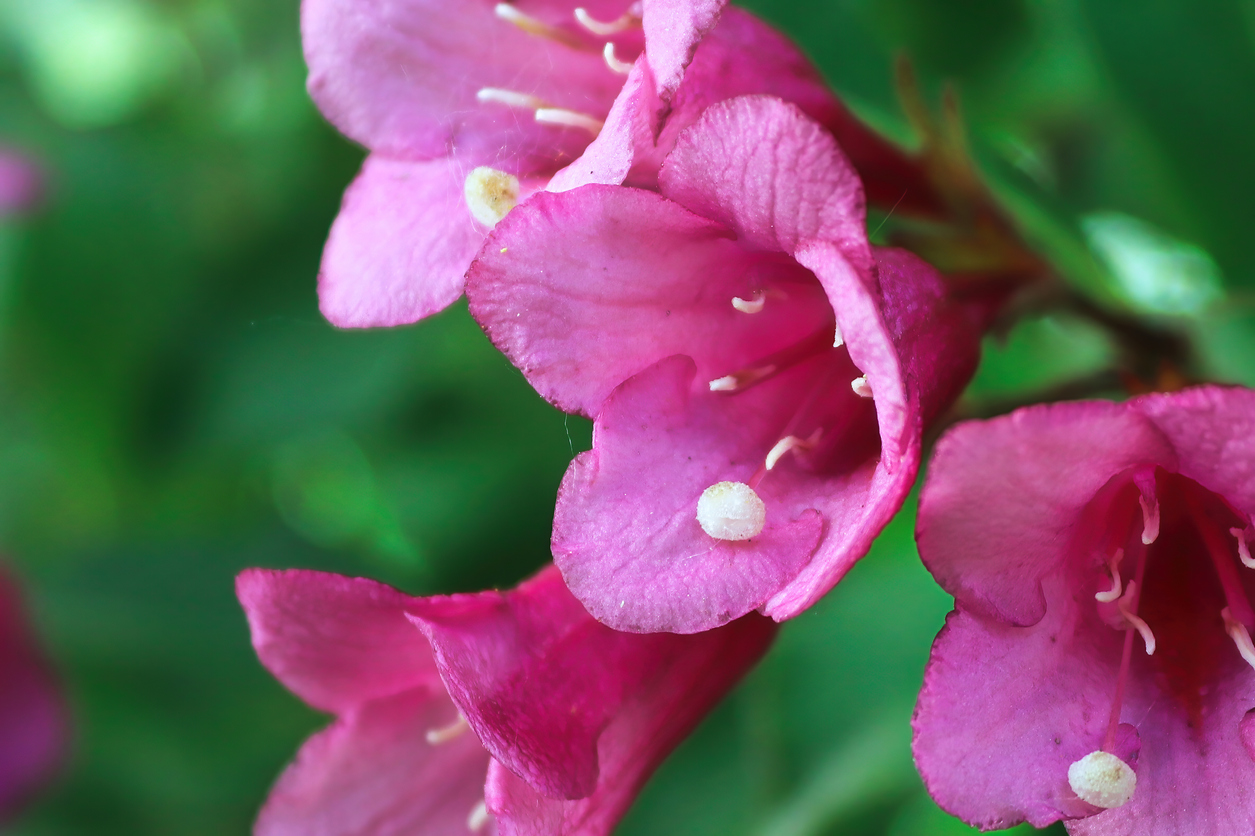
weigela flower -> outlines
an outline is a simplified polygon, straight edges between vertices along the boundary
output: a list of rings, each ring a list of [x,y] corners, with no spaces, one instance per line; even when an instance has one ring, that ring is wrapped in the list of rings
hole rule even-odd
[[[1024,409],[1003,418],[959,425],[939,443],[921,499],[918,538],[922,560],[957,603],[934,646],[915,716],[914,754],[925,783],[942,808],[981,828],[1001,828],[1026,820],[1036,826],[1067,818],[1069,832],[1086,836],[1153,836],[1255,833],[1255,651],[1249,634],[1254,625],[1255,562],[1250,553],[1255,492],[1255,391],[1210,386],[1116,403],[1068,403]]]
[[[338,716],[335,724],[308,740],[273,790],[255,826],[258,836],[374,836],[485,833],[528,836],[601,836],[610,832],[654,768],[768,648],[776,629],[769,620],[754,616],[701,636],[641,636],[613,632],[588,616],[551,567],[512,591],[415,599],[376,582],[309,571],[247,570],[236,582],[260,660],[276,677],[310,705]]]
[[[25,614],[16,584],[6,575],[0,572],[0,823],[11,816],[53,777],[64,756],[67,743],[67,719],[58,684],[42,652],[38,647]]]
[[[545,186],[553,175],[576,159],[601,129],[627,79],[632,92],[647,82],[652,119],[660,124],[696,51],[701,67],[716,68],[676,101],[684,114],[697,103],[754,91],[796,96],[802,106],[824,113],[836,107],[818,74],[793,45],[747,13],[730,9],[720,18],[725,0],[596,0],[583,6],[561,0],[435,2],[431,0],[305,0],[302,9],[303,40],[310,72],[308,89],[321,110],[343,132],[372,151],[346,196],[324,253],[319,286],[321,310],[332,323],[346,328],[406,324],[443,309],[462,294],[464,272],[489,229],[525,196]],[[614,120],[635,120],[635,114],[619,114]]]
[[[471,310],[492,338],[543,395],[564,410],[595,417],[594,448],[575,459],[558,493],[553,542],[555,559],[572,590],[598,619],[620,631],[704,631],[759,608],[779,620],[798,614],[838,582],[900,506],[918,470],[923,427],[962,387],[975,365],[980,327],[966,311],[947,301],[940,276],[909,253],[868,246],[860,181],[828,131],[791,105],[772,97],[750,96],[719,102],[679,135],[658,177],[660,193],[598,184],[534,197],[499,223],[467,276]]]

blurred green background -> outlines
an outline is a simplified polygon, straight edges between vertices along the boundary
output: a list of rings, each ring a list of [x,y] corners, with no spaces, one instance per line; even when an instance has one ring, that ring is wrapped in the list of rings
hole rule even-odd
[[[589,425],[548,408],[489,345],[461,305],[415,328],[337,333],[316,312],[315,277],[323,238],[362,155],[323,122],[304,93],[296,0],[0,0],[0,141],[32,151],[48,168],[53,191],[39,216],[0,227],[0,547],[27,582],[32,606],[69,691],[77,743],[62,780],[12,828],[15,834],[245,834],[271,782],[306,734],[323,723],[257,665],[231,586],[244,566],[309,567],[377,577],[419,594],[511,584],[546,561],[553,492],[571,454],[589,446]],[[912,140],[895,102],[891,59],[900,50],[912,57],[932,98],[945,78],[956,83],[981,166],[1031,239],[1080,287],[1195,337],[1202,369],[1218,379],[1255,382],[1255,249],[1248,245],[1255,180],[1255,1],[1211,0],[758,0],[748,5],[798,40],[861,115],[904,142]],[[908,507],[849,578],[817,608],[787,626],[771,656],[659,772],[621,829],[626,834],[943,836],[971,832],[930,804],[909,761],[909,716],[931,640],[951,603],[917,564]],[[1055,316],[1030,319],[989,345],[969,403],[1020,399],[1106,367],[1113,349],[1092,325]]]

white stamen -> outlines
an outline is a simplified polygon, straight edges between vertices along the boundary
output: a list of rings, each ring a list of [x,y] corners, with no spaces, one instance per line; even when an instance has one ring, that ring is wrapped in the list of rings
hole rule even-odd
[[[1095,599],[1104,603],[1109,603],[1120,598],[1122,593],[1122,584],[1119,572],[1119,565],[1123,557],[1124,549],[1117,549],[1108,562],[1108,566],[1112,579],[1112,587],[1109,591],[1095,593]]]
[[[1230,533],[1236,538],[1239,557],[1243,565],[1248,568],[1255,569],[1255,559],[1252,559],[1246,537],[1245,530],[1240,528],[1231,528]]]
[[[736,391],[760,380],[776,372],[776,365],[770,364],[761,367],[751,368],[710,381],[709,386],[710,391]]]
[[[469,729],[469,725],[465,717],[459,714],[456,720],[447,726],[429,729],[425,735],[427,743],[434,746],[442,744],[457,738]]]
[[[639,26],[641,22],[640,13],[635,13],[630,9],[617,19],[610,22],[599,21],[591,16],[586,9],[581,7],[574,10],[574,16],[581,25],[594,34],[600,36],[609,36]]]
[[[819,427],[808,438],[804,439],[791,435],[784,437],[776,443],[766,457],[764,466],[766,470],[770,471],[786,453],[796,448],[809,449],[817,443],[823,432],[823,428]]]
[[[854,393],[860,397],[867,398],[873,398],[873,393],[872,388],[865,374],[853,380],[850,385]]]
[[[1234,642],[1241,656],[1251,667],[1255,670],[1255,647],[1246,626],[1232,617],[1229,607],[1225,607],[1221,612],[1226,631]]]
[[[520,11],[511,4],[502,2],[495,5],[494,12],[498,18],[510,23],[527,33],[561,43],[576,48],[583,48],[584,44],[580,39],[564,30],[543,22]]]
[[[746,300],[740,297],[733,297],[731,304],[738,311],[749,314],[755,314],[759,312],[764,308],[766,297],[765,293],[760,290],[755,292],[750,300]]]
[[[836,348],[841,347],[844,343],[844,338],[839,325],[834,325],[834,338],[833,347]]]
[[[560,108],[543,107],[536,110],[535,115],[535,120],[540,123],[573,127],[583,129],[597,137],[605,123],[587,114]]]
[[[517,205],[520,193],[520,185],[516,176],[485,166],[481,166],[471,170],[464,183],[464,197],[471,214],[478,222],[491,229],[511,210]]]
[[[486,801],[480,800],[471,811],[467,819],[467,827],[471,832],[476,833],[480,832],[487,824],[490,818],[490,814],[486,805]]]
[[[1134,793],[1136,786],[1136,775],[1130,766],[1113,754],[1098,750],[1071,764],[1068,769],[1069,785],[1079,798],[1097,807],[1108,809],[1119,807],[1127,803]]]
[[[730,541],[741,541],[750,539],[760,534],[765,525],[766,505],[750,486],[740,482],[724,481],[711,486],[705,490],[698,501],[696,517],[703,530],[714,539]]]
[[[535,96],[506,89],[496,88],[481,88],[475,96],[480,103],[495,103],[518,109],[536,110],[549,107],[549,103]]]
[[[1137,630],[1143,639],[1147,655],[1152,657],[1156,648],[1156,639],[1148,623],[1132,612],[1129,607],[1129,603],[1136,594],[1136,581],[1129,581],[1125,593],[1120,599],[1117,604],[1121,614],[1133,628]]]
[[[1144,524],[1142,539],[1143,544],[1148,545],[1153,544],[1159,535],[1160,525],[1160,508],[1157,498],[1152,496],[1149,503],[1145,495],[1140,495],[1139,500],[1143,514]]]
[[[624,62],[618,59],[615,53],[615,45],[611,42],[607,42],[603,49],[603,57],[608,67],[616,73],[625,75],[629,74],[634,64],[628,62]]]

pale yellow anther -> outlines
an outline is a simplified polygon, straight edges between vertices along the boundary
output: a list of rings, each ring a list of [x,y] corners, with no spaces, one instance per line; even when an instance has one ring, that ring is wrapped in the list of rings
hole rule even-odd
[[[513,4],[503,2],[495,5],[494,12],[498,18],[514,25],[526,33],[560,43],[575,48],[583,48],[584,44],[578,37],[564,30],[541,21],[520,11]]]
[[[473,833],[478,833],[483,830],[490,820],[490,815],[485,800],[480,800],[472,810],[468,816],[466,824],[468,829]]]
[[[1156,639],[1149,625],[1132,611],[1130,603],[1136,596],[1136,589],[1137,585],[1135,581],[1129,581],[1124,594],[1117,603],[1120,613],[1131,626],[1138,631],[1143,639],[1147,655],[1150,656],[1154,654],[1156,647]]]
[[[761,312],[765,306],[766,294],[760,290],[754,293],[751,299],[747,300],[740,297],[733,297],[731,303],[734,309],[741,312],[749,314],[755,314]]]
[[[1255,670],[1255,648],[1248,630],[1246,626],[1232,617],[1229,607],[1224,607],[1221,612],[1226,631],[1234,642],[1242,658]]]
[[[615,46],[611,41],[604,44],[603,53],[603,57],[608,67],[614,72],[625,75],[629,74],[633,66],[633,63],[620,61],[615,52]]]
[[[872,388],[865,374],[852,380],[850,385],[853,392],[860,397],[865,398],[873,398],[873,393]]]
[[[1082,800],[1099,808],[1108,809],[1120,807],[1130,800],[1136,788],[1136,775],[1130,766],[1113,754],[1101,750],[1090,753],[1068,767],[1068,782],[1073,791]]]
[[[839,325],[835,325],[834,328],[834,337],[833,348],[840,348],[844,343],[844,338]]]
[[[502,104],[508,107],[533,111],[550,106],[548,102],[535,96],[511,90],[499,88],[481,88],[476,95],[477,101],[484,103]]]
[[[464,183],[464,196],[468,207],[472,215],[478,222],[491,229],[511,210],[517,205],[520,194],[520,184],[516,176],[485,166],[481,166],[471,170]]]
[[[631,9],[614,21],[606,22],[600,21],[592,17],[584,7],[574,9],[574,17],[584,28],[596,35],[605,37],[616,34],[641,25],[641,17],[639,12]]]
[[[716,539],[728,541],[744,541],[757,536],[765,526],[766,508],[765,503],[749,485],[740,482],[724,481],[711,486],[704,491],[697,504],[696,518],[705,533]]]
[[[1124,554],[1124,549],[1117,549],[1108,562],[1108,567],[1112,580],[1112,586],[1110,590],[1095,593],[1095,600],[1104,603],[1110,603],[1120,598],[1122,593],[1122,584],[1119,572],[1119,566]]]
[[[429,729],[426,733],[425,738],[428,744],[436,746],[458,738],[469,729],[469,725],[465,717],[459,714],[456,720],[448,726]]]
[[[1143,514],[1144,526],[1142,536],[1143,545],[1149,545],[1155,542],[1159,534],[1160,528],[1160,508],[1157,498],[1153,498],[1148,502],[1145,496],[1139,496],[1139,501]]]
[[[731,375],[727,375],[710,381],[709,386],[710,391],[732,392],[746,387],[775,373],[777,367],[771,363],[764,366],[746,369]]]
[[[578,128],[588,131],[595,137],[599,134],[604,125],[603,121],[587,114],[560,108],[544,107],[535,110],[535,121],[539,123]]]
[[[1236,538],[1239,557],[1243,565],[1248,568],[1255,569],[1255,559],[1252,559],[1246,537],[1245,529],[1235,527],[1230,529],[1230,534]]]

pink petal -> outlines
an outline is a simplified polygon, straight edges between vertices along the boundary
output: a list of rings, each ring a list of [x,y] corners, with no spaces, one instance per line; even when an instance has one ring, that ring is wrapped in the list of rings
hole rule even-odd
[[[255,836],[409,836],[416,833],[433,836],[466,836],[468,816],[483,796],[488,755],[470,732],[434,746],[426,741],[427,730],[448,726],[457,716],[453,704],[440,692],[421,687],[365,703],[308,740],[276,784],[255,825]]]
[[[798,373],[784,373],[731,399],[710,393],[691,395],[695,366],[687,357],[673,357],[628,380],[609,397],[598,414],[593,450],[576,458],[562,484],[555,513],[553,548],[555,560],[572,590],[598,620],[622,631],[691,633],[710,629],[758,608],[796,576],[820,540],[825,522],[812,506],[824,488],[836,493],[845,479],[809,480],[808,488],[794,489],[795,480],[782,476],[764,480],[758,492],[768,507],[767,526],[759,537],[744,542],[716,541],[702,530],[694,515],[701,492],[720,481],[747,481],[790,417],[781,413],[795,402],[779,396],[797,383]]]
[[[643,21],[647,46],[647,57],[660,95],[668,99],[679,85],[700,41],[716,24],[727,0],[643,0]]]
[[[416,600],[378,582],[312,571],[249,569],[237,575],[236,590],[249,622],[253,645],[264,666],[309,705],[334,713],[348,711],[362,703],[417,688],[439,688],[438,676],[428,643],[405,618],[405,607]]]
[[[917,536],[925,563],[941,586],[967,608],[1018,625],[1031,625],[1043,617],[1046,603],[1040,587],[1042,577],[1062,566],[1072,544],[1072,534],[1083,508],[1113,475],[1133,465],[1160,463],[1171,469],[1176,458],[1164,437],[1151,422],[1122,405],[1098,402],[1035,406],[991,421],[966,423],[951,430],[938,444],[921,497]]]
[[[53,778],[64,757],[68,736],[66,711],[57,682],[28,624],[16,584],[4,573],[0,573],[0,825],[9,818],[36,792]]]
[[[370,155],[354,183],[349,187],[325,248],[319,279],[320,308],[329,321],[340,328],[405,325],[444,309],[462,295],[465,271],[487,232],[472,219],[462,194],[466,168],[455,160],[439,159],[428,162],[406,162]]]
[[[652,193],[624,188],[589,186],[558,195],[539,193],[509,214],[495,229],[467,276],[471,311],[497,345],[544,396],[566,411],[593,414],[612,389],[630,376],[674,353],[692,355],[704,379],[712,379],[795,342],[800,335],[820,327],[831,312],[814,282],[797,281],[798,290],[786,304],[772,305],[749,321],[731,305],[733,296],[748,296],[765,278],[806,279],[806,273],[794,266],[766,263],[740,249],[723,229]]]
[[[659,176],[663,194],[700,215],[721,221],[754,247],[793,253],[802,240],[819,238],[835,244],[859,268],[871,265],[865,229],[865,207],[860,180],[830,134],[793,105],[768,96],[745,96],[712,105],[695,124],[680,135]]]
[[[488,805],[497,818],[502,836],[608,836],[653,771],[766,651],[776,631],[771,621],[752,615],[718,629],[692,636],[623,636],[620,641],[634,643],[656,642],[673,650],[652,676],[626,691],[624,702],[597,742],[601,773],[594,793],[587,798],[571,801],[547,798],[499,764],[490,766],[487,790]]]

